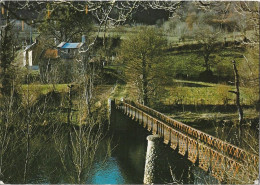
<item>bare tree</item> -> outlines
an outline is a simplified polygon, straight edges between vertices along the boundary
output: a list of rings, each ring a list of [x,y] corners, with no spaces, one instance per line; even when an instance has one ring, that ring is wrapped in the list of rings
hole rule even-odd
[[[16,124],[16,120],[19,119],[19,115],[22,109],[20,104],[21,98],[18,93],[19,85],[19,76],[14,72],[18,70],[14,65],[15,53],[14,49],[13,32],[13,23],[9,20],[9,16],[7,14],[6,19],[6,24],[1,28],[0,47],[0,79],[0,117],[1,115],[0,124],[0,177],[2,178],[4,175],[5,167],[7,167],[6,159],[8,155],[9,150],[13,151],[15,144],[16,146],[16,141],[15,134],[17,130]],[[13,131],[10,130],[14,127]]]
[[[240,102],[240,91],[239,87],[240,85],[239,80],[239,76],[237,68],[236,63],[235,61],[232,61],[234,71],[235,79],[235,83],[236,91],[228,91],[235,94],[236,96],[236,103],[238,111],[239,117],[239,124],[241,125],[243,122],[243,112]]]

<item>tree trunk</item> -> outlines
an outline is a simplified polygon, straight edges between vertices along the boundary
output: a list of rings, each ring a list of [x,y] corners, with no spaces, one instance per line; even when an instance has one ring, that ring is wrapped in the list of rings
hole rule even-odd
[[[72,104],[72,100],[71,93],[72,85],[68,85],[69,90],[68,95],[69,101],[68,110],[67,121],[69,125],[71,122],[71,114]]]
[[[241,127],[243,120],[243,112],[242,107],[240,103],[240,97],[239,82],[239,76],[238,71],[236,67],[236,63],[237,62],[233,61],[232,60],[233,66],[235,77],[235,78],[236,94],[235,92],[236,96],[236,105],[238,110],[239,118],[239,123]]]
[[[29,165],[30,153],[30,136],[31,132],[30,128],[31,116],[30,106],[29,91],[29,84],[27,84],[27,106],[26,104],[27,108],[26,123],[26,154],[24,168],[24,172],[23,177],[24,183],[27,183],[27,175],[29,170],[28,165]],[[29,80],[28,71],[27,72],[27,81]]]
[[[142,92],[143,100],[143,104],[146,105],[148,104],[148,82],[147,75],[146,66],[147,64],[145,59],[143,59],[142,64]]]
[[[23,176],[24,180],[24,183],[27,183],[27,177],[28,169],[30,154],[30,134],[29,123],[27,123],[27,131],[26,135],[27,133],[26,140],[27,138],[26,147],[26,155],[24,169],[24,178]]]
[[[206,54],[204,57],[205,64],[206,70],[206,71],[210,71],[209,60],[209,54]]]

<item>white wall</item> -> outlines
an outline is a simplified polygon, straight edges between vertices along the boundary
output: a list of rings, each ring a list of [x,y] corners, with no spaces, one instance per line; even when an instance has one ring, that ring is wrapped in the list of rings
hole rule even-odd
[[[24,51],[23,54],[23,66],[26,66],[26,62],[27,60],[26,55],[26,51]]]
[[[28,55],[29,66],[32,66],[33,53],[31,49],[28,53],[29,57]]]

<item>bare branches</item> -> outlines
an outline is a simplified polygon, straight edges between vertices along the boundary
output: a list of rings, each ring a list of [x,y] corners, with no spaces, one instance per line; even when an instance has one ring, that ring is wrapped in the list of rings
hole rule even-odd
[[[184,2],[182,1],[177,2],[179,1],[146,1],[141,4],[142,7],[146,8],[148,7],[154,9],[162,9],[170,12],[171,13],[175,12],[181,5]]]
[[[106,20],[112,21],[114,25],[115,24],[119,24],[125,21],[134,9],[138,8],[138,1],[131,2],[125,1],[126,2],[111,1],[93,2],[89,1],[85,2],[65,1],[59,0],[61,1],[45,2],[40,2],[36,1],[32,2],[28,1],[23,2],[23,1],[2,2],[1,1],[1,6],[5,8],[16,19],[25,21],[27,24],[31,24],[33,19],[35,23],[36,22],[40,22],[43,20],[40,20],[35,17],[28,16],[28,11],[32,11],[29,14],[36,13],[38,14],[43,13],[43,14],[47,12],[47,6],[51,6],[53,8],[49,11],[55,11],[55,7],[60,6],[68,6],[73,9],[80,12],[85,12],[87,7],[89,13],[101,24]],[[111,13],[113,9],[113,16]]]

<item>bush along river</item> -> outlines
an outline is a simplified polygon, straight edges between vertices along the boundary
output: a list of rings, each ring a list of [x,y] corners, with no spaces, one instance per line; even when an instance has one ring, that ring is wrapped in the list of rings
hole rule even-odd
[[[7,165],[3,165],[1,180],[5,183],[34,183],[32,184],[45,183],[57,184],[72,183],[103,184],[142,184],[144,176],[145,159],[147,147],[147,136],[150,134],[138,124],[115,109],[111,116],[110,129],[104,133],[101,139],[97,141],[95,139],[99,135],[92,130],[92,134],[88,135],[82,140],[78,139],[81,133],[79,128],[72,127],[67,124],[63,124],[57,127],[40,127],[34,130],[34,134],[30,140],[30,155],[26,175],[24,172],[25,160],[27,151],[25,145],[20,145],[13,147],[9,147],[5,159]],[[215,179],[211,177],[168,146],[161,144],[164,149],[160,162],[159,170],[160,183],[182,183],[186,184],[213,183],[218,183]],[[84,146],[85,152],[81,151],[79,146]],[[87,139],[92,140],[89,144]]]

